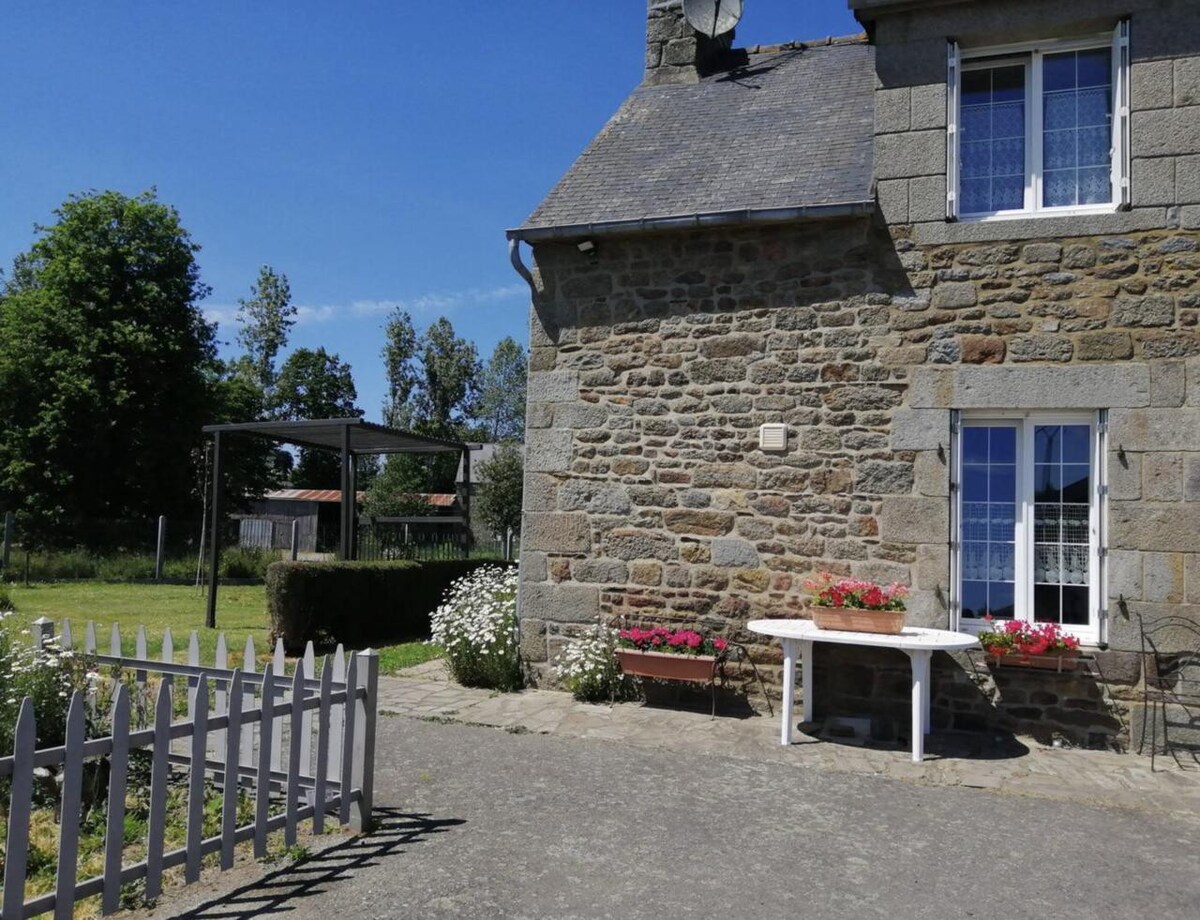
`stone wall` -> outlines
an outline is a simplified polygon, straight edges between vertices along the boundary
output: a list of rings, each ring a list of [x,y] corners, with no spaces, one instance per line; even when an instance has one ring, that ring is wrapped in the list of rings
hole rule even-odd
[[[1079,677],[1002,675],[998,682],[964,660],[936,665],[935,715],[941,725],[1056,730],[1081,743],[1118,743],[1129,734],[1138,668],[1135,619],[1179,612],[1200,620],[1200,248],[1197,233],[1170,229],[1022,244],[923,245],[909,226],[884,229],[866,220],[599,240],[590,257],[568,242],[535,247],[539,288],[533,315],[521,604],[523,650],[541,680],[564,638],[595,622],[621,616],[703,625],[745,643],[777,683],[778,649],[743,630],[749,618],[797,615],[804,598],[801,579],[818,568],[913,585],[911,622],[947,626],[950,410],[981,407],[1110,409],[1111,651],[1099,654],[1093,672]],[[817,669],[831,681],[817,703],[828,711],[861,712],[866,698],[906,713],[907,673],[904,658],[863,671],[846,670],[863,659],[825,656]],[[785,454],[757,450],[757,426],[782,420],[792,427]]]

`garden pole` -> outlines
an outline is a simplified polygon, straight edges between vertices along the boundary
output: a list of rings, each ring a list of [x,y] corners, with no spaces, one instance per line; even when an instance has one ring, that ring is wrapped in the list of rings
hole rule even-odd
[[[290,557],[291,561],[297,561],[299,548],[299,519],[293,519],[291,526],[290,549]]]
[[[353,518],[353,479],[351,467],[352,458],[350,446],[351,440],[350,426],[345,424],[342,428],[341,463],[341,478],[340,535],[339,558],[343,561],[350,561],[352,551],[352,539],[351,530]]]
[[[470,516],[471,496],[471,445],[465,445],[462,454],[462,461],[463,479],[462,486],[463,492],[461,501],[464,525],[463,538],[463,558],[469,558],[471,539],[471,520]]]
[[[0,570],[7,572],[10,565],[11,549],[13,541],[15,528],[15,515],[11,510],[5,513],[4,522],[2,558],[0,556]]]
[[[218,584],[220,545],[221,507],[222,445],[221,431],[215,431],[214,438],[211,519],[211,551],[209,588],[205,624],[209,628],[216,628],[216,607]]]
[[[163,576],[164,559],[165,549],[167,519],[165,515],[160,515],[158,519],[156,547],[156,551],[155,572],[154,577],[156,581],[161,581]]]

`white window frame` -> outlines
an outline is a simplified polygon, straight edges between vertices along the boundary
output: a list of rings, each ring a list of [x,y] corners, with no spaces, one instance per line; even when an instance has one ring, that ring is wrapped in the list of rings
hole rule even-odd
[[[1131,202],[1129,140],[1129,22],[1125,20],[1112,32],[1078,38],[994,46],[964,50],[955,42],[949,42],[948,57],[947,211],[947,219],[980,222],[1032,217],[1054,217],[1109,213],[1129,207]],[[1047,207],[1043,205],[1043,58],[1049,54],[1110,48],[1112,55],[1112,135],[1111,158],[1112,169],[1110,201],[1102,204]],[[1024,208],[976,213],[961,213],[961,107],[962,75],[966,72],[1022,63],[1026,71],[1026,174]]]
[[[955,413],[952,425],[951,490],[951,562],[950,595],[951,629],[974,635],[988,626],[984,620],[962,617],[961,525],[962,519],[962,431],[965,426],[990,423],[1012,427],[1017,431],[1018,462],[1016,472],[1017,503],[1015,529],[1015,619],[1034,623],[1033,530],[1034,501],[1032,475],[1034,464],[1034,429],[1040,425],[1088,425],[1090,429],[1090,460],[1092,468],[1089,522],[1089,622],[1085,625],[1062,624],[1063,632],[1077,638],[1085,645],[1096,646],[1106,642],[1107,614],[1107,472],[1105,460],[1107,449],[1107,412],[1009,411],[982,410]]]

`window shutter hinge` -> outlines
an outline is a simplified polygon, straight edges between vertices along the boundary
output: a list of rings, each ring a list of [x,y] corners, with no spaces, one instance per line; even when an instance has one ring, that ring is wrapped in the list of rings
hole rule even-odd
[[[951,493],[957,493],[960,487],[958,482],[953,481],[949,484],[949,488]]]
[[[1098,550],[1098,555],[1100,559],[1105,559],[1108,555],[1108,549],[1105,547],[1099,547]]]
[[[955,541],[951,541],[950,546],[951,550],[956,552],[961,549],[961,543]]]
[[[1109,425],[1110,424],[1106,421],[1099,423],[1097,427],[1100,434],[1108,434]],[[1127,180],[1123,180],[1123,184],[1127,184]]]
[[[1108,496],[1109,492],[1109,486],[1106,484],[1099,486],[1099,494],[1102,496]]]

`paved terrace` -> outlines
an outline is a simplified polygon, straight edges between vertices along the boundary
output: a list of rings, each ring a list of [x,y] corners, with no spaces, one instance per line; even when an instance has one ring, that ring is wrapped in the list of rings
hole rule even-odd
[[[926,762],[913,764],[907,746],[869,747],[811,739],[784,748],[778,744],[778,706],[774,716],[747,712],[709,717],[707,691],[691,697],[696,709],[628,703],[609,705],[581,704],[562,692],[529,690],[509,695],[462,687],[450,681],[440,659],[380,680],[380,707],[383,712],[424,719],[494,727],[511,731],[615,742],[664,751],[721,755],[833,773],[882,776],[928,786],[980,788],[1008,795],[1028,796],[1185,817],[1200,821],[1200,766],[1180,770],[1169,757],[1158,758],[1156,772],[1151,772],[1149,758],[1125,754],[1048,747],[1028,738],[1005,739],[969,750],[970,737],[935,734],[928,739]]]

